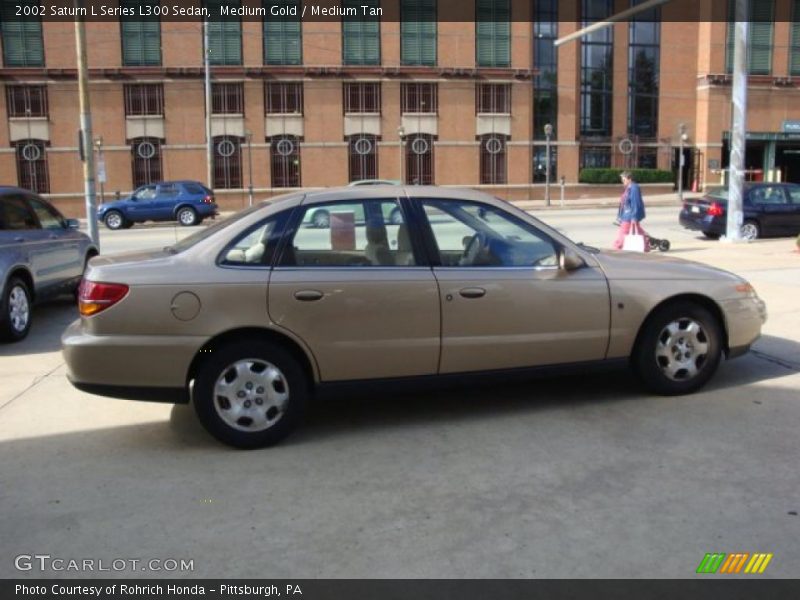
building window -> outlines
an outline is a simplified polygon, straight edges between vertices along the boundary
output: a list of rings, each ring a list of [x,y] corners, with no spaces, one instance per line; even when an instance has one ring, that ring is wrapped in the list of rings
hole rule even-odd
[[[157,138],[144,137],[134,139],[131,144],[132,160],[132,171],[134,188],[154,183],[161,181],[162,177],[161,140]]]
[[[342,61],[344,65],[380,65],[380,26],[378,17],[367,17],[359,16],[358,18],[350,17],[344,17],[342,21]],[[354,9],[362,16],[363,7],[378,8],[380,4],[379,0],[343,0],[341,4],[344,10]]]
[[[162,116],[164,113],[164,105],[163,84],[128,84],[124,86],[125,116]]]
[[[263,20],[264,28],[264,63],[268,65],[302,65],[302,30],[300,18],[302,11],[299,0],[265,0],[263,4],[268,11]],[[280,8],[297,8],[298,16],[273,16],[270,11],[274,5]]]
[[[38,85],[30,86],[26,85],[24,86],[6,86],[6,93],[7,111],[9,117],[48,117],[48,102],[47,87],[44,85]]]
[[[547,163],[546,146],[535,146],[533,160],[533,183],[542,183],[546,182]],[[550,182],[553,183],[556,181],[557,167],[557,147],[550,146]]]
[[[292,136],[276,136],[271,139],[270,150],[271,174],[271,183],[273,188],[300,187],[301,183],[300,170],[300,157],[299,138]]]
[[[533,99],[534,121],[534,139],[545,139],[544,125],[548,124],[552,125],[555,137],[557,129],[557,53],[553,45],[558,33],[558,0],[538,0],[535,4],[534,29],[534,64],[537,74],[534,80]]]
[[[771,74],[773,42],[774,18],[774,0],[749,0],[749,21],[747,47],[747,62],[749,74],[762,74],[766,75]],[[733,66],[735,19],[735,0],[728,0],[728,17],[726,52],[726,71],[732,74]]]
[[[220,189],[238,189],[242,188],[241,152],[241,138],[234,136],[218,136],[213,138],[214,150],[214,187]]]
[[[124,66],[161,66],[161,38],[160,17],[139,17],[135,20],[121,19],[122,62]],[[120,6],[134,11],[138,16],[140,7],[148,4],[145,0],[120,0]]]
[[[243,83],[238,82],[236,83],[212,83],[212,114],[229,114],[244,115],[244,96]]]
[[[491,113],[510,114],[511,110],[511,88],[510,84],[478,84],[476,91],[476,107],[477,113]]]
[[[475,20],[476,36],[476,64],[480,67],[510,67],[510,0],[476,0],[476,16]]]
[[[368,179],[377,179],[377,137],[373,135],[365,135],[354,135],[349,137],[349,181],[356,181]]]
[[[303,84],[298,82],[267,82],[265,85],[265,110],[266,114],[303,114]]]
[[[437,61],[437,37],[436,0],[402,0],[401,7],[401,63],[405,65],[414,65],[435,66]]]
[[[50,189],[46,149],[46,141],[34,139],[28,139],[15,142],[17,168],[19,187],[38,193],[49,193]]]
[[[402,113],[438,113],[438,86],[434,83],[403,83],[401,86],[401,109]]]
[[[23,19],[14,16],[15,12],[13,5],[34,6],[38,8],[39,3],[23,2],[5,3],[0,12],[2,16],[0,20],[2,34],[3,52],[3,62],[5,67],[45,67],[44,52],[41,21],[35,17],[27,17]]]
[[[609,168],[611,165],[611,150],[610,146],[582,146],[580,154],[580,162],[581,168]]]
[[[217,18],[208,20],[209,56],[209,62],[213,65],[242,65],[242,28],[241,19],[229,16],[224,18]],[[233,10],[240,9],[241,3],[236,0],[206,0],[206,5],[211,15],[220,15],[220,6],[227,6]]]
[[[405,182],[411,185],[434,185],[434,140],[433,136],[426,134],[414,134],[406,137],[405,155],[406,161],[406,165]]]
[[[499,134],[488,134],[480,136],[480,184],[503,184],[507,183],[507,171],[506,146],[507,136]]]
[[[660,55],[660,10],[656,9],[634,16],[629,25],[629,40],[628,63],[629,72],[628,117],[628,133],[646,138],[656,138],[658,130]],[[632,0],[632,4],[638,4],[645,0]]]
[[[607,137],[611,135],[611,115],[613,87],[613,28],[609,27],[584,36],[581,46],[581,100],[580,133],[584,136],[598,136]],[[613,13],[613,0],[582,0],[583,26],[606,18]]]
[[[794,76],[800,75],[800,0],[793,0],[790,48],[790,74]]]
[[[638,147],[637,168],[645,168],[654,169],[658,168],[658,147]]]
[[[343,86],[344,101],[343,102],[345,113],[381,113],[381,88],[379,83],[345,83]]]

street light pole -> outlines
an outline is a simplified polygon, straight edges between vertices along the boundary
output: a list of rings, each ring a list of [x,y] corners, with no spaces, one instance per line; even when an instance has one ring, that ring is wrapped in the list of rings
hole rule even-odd
[[[747,72],[748,0],[735,0],[735,23],[732,97],[733,113],[730,156],[729,190],[727,224],[725,240],[733,242],[742,241],[741,230],[743,222],[744,163],[747,101]]]
[[[397,129],[399,140],[399,158],[400,170],[399,177],[400,183],[402,186],[405,182],[404,169],[404,145],[405,129],[401,124]]]
[[[684,123],[680,123],[678,127],[679,131],[679,151],[678,164],[679,168],[678,173],[678,194],[680,202],[683,203],[683,184],[684,162],[684,142],[686,139],[686,126]]]
[[[83,19],[76,19],[75,26],[77,56],[81,141],[81,145],[83,149],[83,169],[85,193],[85,201],[88,232],[93,243],[99,248],[99,236],[97,224],[97,213],[94,158],[90,99],[88,87],[88,77],[87,54],[85,31],[85,23]]]
[[[106,180],[106,171],[103,150],[103,137],[99,136],[94,143],[97,148],[98,155],[97,166],[97,178],[100,188],[100,203],[104,204],[104,184]]]
[[[209,23],[206,19],[203,23],[204,43],[203,54],[204,52],[204,84],[205,92],[206,120],[205,124],[206,136],[207,186],[213,192],[214,187],[213,166],[213,146],[211,120],[212,108],[211,78],[210,65],[210,56]]]
[[[546,169],[545,190],[545,199],[547,207],[551,206],[550,185],[551,157],[551,150],[550,145],[553,129],[552,124],[548,123],[544,126],[544,130],[546,138],[546,156],[545,165]]]
[[[248,164],[249,186],[248,190],[249,206],[253,206],[253,181],[252,158],[252,147],[251,143],[252,137],[252,132],[248,131],[245,134],[247,142],[248,150]]]

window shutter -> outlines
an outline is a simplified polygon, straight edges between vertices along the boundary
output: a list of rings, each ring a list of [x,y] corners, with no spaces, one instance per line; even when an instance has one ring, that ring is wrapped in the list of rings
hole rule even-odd
[[[800,75],[800,0],[794,0],[793,10],[792,15],[790,51],[790,73],[793,75]]]
[[[476,58],[479,67],[510,67],[510,15],[509,0],[476,0]]]
[[[241,32],[241,22],[237,17],[224,19],[220,16],[217,20],[210,20],[208,24],[210,59],[211,64],[224,65],[242,65]],[[222,0],[207,0],[206,5],[212,15],[220,15],[220,6],[223,4]],[[240,2],[225,2],[225,4],[232,7],[239,8]]]
[[[774,0],[750,0],[750,7],[751,19],[748,44],[748,71],[752,74],[767,74],[771,73],[773,34]]]
[[[9,67],[44,67],[44,54],[41,22],[37,20],[27,20],[21,21],[3,20],[2,25],[4,64]]]
[[[264,18],[264,64],[279,65],[298,65],[302,63],[302,31],[299,17],[274,17],[268,14]],[[269,0],[264,3],[268,13],[271,6],[298,6],[298,0]]]
[[[343,63],[351,65],[369,65],[380,64],[380,37],[379,22],[376,18],[367,20],[363,17],[357,18],[343,18],[342,26],[343,38]],[[355,7],[361,16],[361,6],[378,7],[378,0],[347,0],[342,3],[343,8]]]
[[[436,53],[437,37],[435,0],[403,0],[402,8],[401,35],[401,59],[403,64],[434,66],[436,62]]]

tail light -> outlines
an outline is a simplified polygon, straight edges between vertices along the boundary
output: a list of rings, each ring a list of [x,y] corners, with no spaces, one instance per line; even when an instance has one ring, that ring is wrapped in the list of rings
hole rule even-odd
[[[722,216],[724,212],[722,205],[716,202],[712,202],[707,211],[707,214],[711,216]]]
[[[202,202],[207,204],[211,204],[214,203],[214,197],[210,195],[206,195],[203,199]]]
[[[79,311],[82,316],[92,316],[112,306],[124,298],[127,294],[129,290],[128,286],[123,284],[94,282],[83,279],[80,284],[78,298]]]

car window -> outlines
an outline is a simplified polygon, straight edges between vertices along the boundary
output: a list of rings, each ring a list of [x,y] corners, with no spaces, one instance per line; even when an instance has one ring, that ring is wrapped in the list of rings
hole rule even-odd
[[[203,187],[198,184],[192,183],[187,183],[183,185],[187,193],[192,194],[206,194],[207,192]]]
[[[35,197],[29,197],[28,200],[36,215],[43,229],[54,230],[64,229],[64,224],[63,217],[51,207]]]
[[[789,198],[790,203],[794,205],[800,205],[800,186],[787,186],[786,191]]]
[[[269,266],[272,262],[272,254],[281,228],[277,225],[286,218],[285,213],[273,216],[246,231],[237,238],[223,251],[221,263],[230,266]]]
[[[407,225],[401,221],[402,212],[398,201],[393,199],[344,202],[305,207],[301,223],[281,258],[281,266],[344,267],[382,267],[413,266],[417,264],[411,245]],[[320,227],[321,221],[314,216],[321,210],[325,211],[327,227]]]
[[[34,216],[28,205],[21,196],[14,196],[8,195],[0,198],[0,220],[4,229],[9,230],[15,230],[38,229],[38,225]]]
[[[159,186],[157,194],[160,196],[173,196],[178,195],[179,191],[177,186],[173,184],[163,185]]]
[[[761,187],[755,188],[751,191],[750,196],[751,201],[756,204],[765,205],[786,204],[786,197],[781,186],[763,186]]]
[[[145,201],[154,199],[156,195],[156,186],[147,186],[140,189],[136,191],[135,195],[138,200],[143,200]]]
[[[472,202],[453,200],[426,200],[422,203],[438,248],[441,265],[452,267],[556,267],[558,263],[555,245],[549,237],[532,226],[497,208]]]

